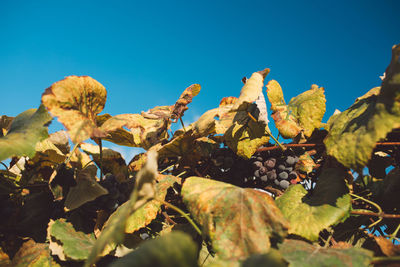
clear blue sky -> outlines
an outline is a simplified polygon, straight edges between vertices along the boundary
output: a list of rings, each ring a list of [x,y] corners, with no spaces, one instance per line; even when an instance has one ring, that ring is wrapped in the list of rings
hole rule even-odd
[[[104,112],[114,115],[124,113],[137,113],[155,106],[174,104],[182,91],[192,83],[202,84],[202,91],[194,100],[186,114],[185,121],[192,122],[206,110],[216,107],[222,97],[239,95],[242,86],[241,78],[269,66],[271,72],[267,79],[276,79],[281,83],[287,100],[305,90],[309,89],[312,82],[326,88],[327,112],[324,121],[337,109],[343,110],[351,105],[356,98],[380,83],[379,75],[383,73],[390,60],[392,44],[400,43],[400,0],[328,1],[116,1],[22,1],[2,0],[0,4],[0,79],[1,101],[0,115],[14,116],[27,109],[38,107],[42,92],[53,83],[69,75],[89,75],[103,84],[109,93]]]

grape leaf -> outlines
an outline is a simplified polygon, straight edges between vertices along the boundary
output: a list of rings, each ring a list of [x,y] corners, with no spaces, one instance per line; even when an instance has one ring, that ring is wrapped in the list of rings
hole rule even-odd
[[[247,111],[238,111],[233,119],[233,123],[224,134],[225,141],[228,146],[238,155],[244,158],[250,158],[256,151],[260,146],[267,143],[269,139],[269,130],[268,126],[261,122],[255,121],[249,116]]]
[[[372,156],[372,152],[378,141],[386,136],[392,129],[400,127],[400,103],[399,99],[400,93],[400,64],[399,60],[400,54],[400,45],[393,46],[392,55],[392,60],[386,71],[386,77],[382,82],[381,90],[375,88],[360,98],[349,108],[328,121],[329,132],[324,141],[328,154],[334,157],[346,167],[360,171],[367,163]]]
[[[155,200],[151,200],[141,207],[134,212],[134,213],[130,215],[126,222],[125,231],[127,233],[132,233],[147,225],[156,218],[157,214],[161,211],[161,202]],[[155,198],[160,200],[164,200],[167,193],[168,188],[170,188],[175,182],[179,183],[181,182],[179,177],[169,175],[165,176],[163,175],[159,175],[158,182],[155,187]]]
[[[197,246],[189,235],[179,231],[176,231],[145,242],[139,248],[123,257],[113,262],[109,267],[121,267],[130,266],[151,267],[155,266],[164,267],[188,267],[197,266]]]
[[[187,105],[192,102],[192,98],[200,93],[201,87],[199,84],[194,84],[186,88],[177,101],[174,106],[172,110],[172,112],[171,119],[175,121],[176,122],[177,120],[183,116],[184,112],[188,109]]]
[[[149,201],[155,196],[155,181],[157,174],[157,153],[154,151],[148,151],[147,155],[148,159],[145,166],[136,174],[135,187],[131,195],[129,200],[119,207],[109,218],[105,224],[99,237],[96,241],[84,266],[90,266],[95,263],[98,257],[103,254],[111,251],[117,244],[121,244],[123,241],[126,223],[127,218],[137,210]]]
[[[9,267],[11,267],[11,262],[9,256],[4,252],[2,248],[0,248],[0,266]]]
[[[67,129],[71,138],[74,143],[79,143],[91,137],[103,137],[106,135],[96,126],[96,115],[103,110],[106,100],[107,93],[105,87],[89,76],[69,76],[64,79],[57,82],[45,90],[42,96],[42,103],[50,112],[53,116],[58,117],[58,119]]]
[[[306,152],[305,153],[299,156],[299,159],[295,166],[295,169],[306,173],[308,174],[308,173],[312,172],[316,164],[310,155]]]
[[[314,85],[312,85],[310,90],[306,91],[291,99],[288,105],[286,105],[283,96],[282,88],[277,81],[271,80],[267,85],[267,92],[268,98],[271,104],[271,109],[273,112],[272,117],[274,120],[276,126],[283,138],[295,138],[302,130],[307,137],[310,137],[315,128],[321,127],[321,121],[326,110],[324,89]]]
[[[167,130],[169,127],[170,123],[169,119],[162,117],[158,118],[147,118],[139,114],[121,114],[110,118],[103,123],[100,128],[110,135],[103,139],[120,144],[129,140],[129,146],[142,147],[148,149],[152,146],[168,138],[168,134]],[[123,127],[126,127],[130,129],[129,137],[124,129],[124,131],[119,130]],[[116,137],[116,140],[111,139],[112,135]]]
[[[289,262],[290,266],[302,267],[317,266],[370,266],[372,260],[373,252],[365,249],[352,247],[347,249],[324,248],[317,246],[315,246],[303,241],[286,239],[283,243],[279,245],[279,249],[285,260]]]
[[[266,253],[270,248],[270,239],[279,239],[286,234],[286,230],[288,226],[287,222],[284,218],[272,199],[268,194],[248,188],[241,188],[225,183],[198,177],[190,177],[185,180],[182,189],[183,200],[191,214],[202,227],[204,233],[210,237],[214,250],[223,259],[243,259],[254,253]]]
[[[71,187],[66,197],[65,202],[65,206],[67,210],[71,210],[75,209],[79,207],[87,202],[91,201],[102,195],[108,194],[108,191],[104,188],[97,182],[95,177],[97,170],[96,166],[90,165],[85,168],[79,171],[77,175],[76,182],[76,186]]]
[[[59,219],[55,221],[51,220],[48,226],[48,238],[50,241],[50,247],[52,254],[56,255],[63,261],[70,260],[81,261],[87,259],[96,239],[95,240],[94,234],[86,234],[82,232],[75,230],[72,224],[64,219]]]
[[[116,177],[117,181],[121,183],[121,182],[125,181],[128,176],[128,168],[125,161],[120,153],[108,148],[102,147],[102,160],[100,163],[100,148],[99,146],[87,143],[83,143],[79,145],[83,151],[92,156],[94,161],[98,166],[102,165],[101,166],[103,173],[107,174],[108,173],[112,173]]]
[[[134,141],[132,133],[122,128],[118,128],[110,130],[107,132],[107,136],[103,138],[104,140],[109,141],[122,146],[126,146],[135,147],[137,146]],[[99,127],[100,127],[109,119],[113,117],[111,115],[106,113],[107,114],[100,115],[96,117],[96,122],[98,126]]]
[[[209,110],[204,113],[197,121],[193,123],[192,127],[193,131],[196,136],[207,136],[210,134],[214,134],[215,132],[215,118],[218,114],[219,110],[218,108],[210,110]]]
[[[46,126],[51,121],[51,117],[42,105],[37,109],[31,109],[24,112],[15,117],[11,124],[6,136],[0,137],[0,162],[12,156],[22,156],[24,155],[30,157],[34,156],[36,143],[48,137],[48,132]]]
[[[326,108],[326,101],[324,93],[324,88],[321,88],[316,85],[312,85],[310,90],[306,91],[295,97],[291,99],[288,105],[288,108],[297,119],[300,126],[304,131],[305,136],[310,137],[315,128],[321,127],[321,122],[325,112]]]
[[[280,198],[276,199],[276,204],[281,210],[284,216],[289,220],[290,224],[289,233],[301,236],[312,241],[317,241],[320,231],[332,225],[339,223],[348,217],[351,207],[351,199],[348,193],[348,189],[344,180],[346,176],[346,170],[342,168],[324,168],[311,195],[310,196],[303,186],[299,184],[290,186]]]
[[[67,154],[70,150],[70,148],[68,136],[67,132],[62,130],[63,131],[58,131],[49,135],[49,141],[53,143],[62,153]]]
[[[261,266],[276,267],[284,267],[288,266],[288,264],[283,258],[283,257],[279,251],[273,248],[271,248],[271,250],[266,254],[256,254],[251,256],[244,261],[241,266],[244,267],[257,267]]]
[[[240,95],[233,105],[232,109],[236,111],[236,110],[245,107],[241,105],[244,103],[251,103],[255,101],[259,97],[262,92],[263,84],[265,78],[268,74],[270,70],[268,68],[261,71],[253,73],[251,77],[247,80],[243,87],[242,87]]]
[[[30,239],[24,243],[15,255],[12,260],[11,266],[18,267],[56,267],[61,266],[55,262],[51,256],[48,244],[42,243],[36,243],[31,239]]]

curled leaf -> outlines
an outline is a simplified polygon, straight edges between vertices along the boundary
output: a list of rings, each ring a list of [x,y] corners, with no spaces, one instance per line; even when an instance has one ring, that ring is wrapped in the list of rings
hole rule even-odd
[[[199,84],[193,84],[184,90],[180,97],[175,104],[172,111],[171,119],[175,121],[176,121],[183,116],[184,112],[188,109],[187,105],[192,102],[192,98],[200,93],[201,87]]]
[[[242,88],[240,95],[238,99],[233,105],[233,110],[237,110],[240,106],[241,107],[243,103],[251,103],[255,101],[259,96],[262,91],[264,79],[268,74],[270,70],[268,68],[258,72],[253,73],[251,77],[247,80],[245,84]]]
[[[103,137],[106,135],[101,130],[97,128],[96,121],[96,115],[102,111],[105,105],[107,93],[105,87],[89,76],[68,76],[68,77],[55,83],[50,87],[46,89],[42,96],[42,103],[50,112],[54,116],[58,117],[58,120],[67,128],[71,138],[74,143],[79,143],[91,137]]]

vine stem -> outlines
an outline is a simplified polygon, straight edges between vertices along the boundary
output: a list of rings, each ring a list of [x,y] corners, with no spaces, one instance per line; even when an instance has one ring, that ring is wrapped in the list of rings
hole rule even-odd
[[[163,200],[158,199],[154,199],[166,206],[174,210],[184,217],[193,227],[200,236],[202,236],[202,233],[200,229],[199,228],[190,217],[179,208],[174,205],[167,202]]]
[[[388,262],[386,263],[392,262],[390,263],[396,262],[400,262],[400,256],[395,256],[391,257],[375,257],[373,258],[371,263],[374,264],[381,263],[383,263]]]
[[[370,228],[376,225],[383,220],[382,213],[383,215],[383,212],[380,206],[374,202],[371,201],[360,196],[356,195],[352,193],[349,193],[349,195],[355,198],[355,200],[359,199],[364,201],[372,205],[376,208],[378,209],[379,219],[375,222],[369,225],[368,228]]]
[[[100,138],[98,138],[99,147],[100,151],[100,160],[99,164],[100,172],[100,181],[102,181],[103,177],[103,167],[102,169],[103,162],[103,158],[102,143],[102,139]]]
[[[399,233],[400,228],[400,224],[399,224],[396,229],[390,236],[389,240],[391,241],[396,238],[398,231]]]
[[[280,147],[282,151],[286,150],[286,146],[285,148],[272,134],[268,128],[267,132],[270,137],[274,140],[277,145],[278,143],[278,147]],[[258,120],[254,118],[253,114],[252,116],[250,112],[247,112],[248,116],[255,122],[258,122]]]
[[[70,161],[73,154],[78,147],[79,145],[79,143],[76,143],[68,156],[64,161],[64,164],[67,165]],[[61,164],[59,164],[55,170],[53,172],[49,179],[49,183],[48,184],[50,185],[53,179],[54,179],[58,172],[60,168]]]
[[[291,147],[314,147],[323,146],[325,145],[321,143],[321,144],[308,143],[306,144],[280,144],[286,148]],[[376,145],[379,146],[400,146],[400,142],[377,142]],[[273,150],[280,148],[279,144],[278,146],[275,146],[265,147],[257,149],[257,152],[259,152]],[[273,137],[272,134],[271,137]],[[273,139],[275,140],[274,137]]]
[[[5,164],[2,162],[0,162],[0,164],[1,164],[5,167],[8,172],[9,170],[9,169],[6,164]]]
[[[350,212],[352,213],[350,214],[361,215],[370,216],[379,217],[395,219],[400,219],[400,214],[390,214],[380,213],[370,212],[355,210],[354,210]]]
[[[184,132],[186,132],[185,126],[183,121],[181,116],[180,118],[179,118],[183,128]]]
[[[159,172],[159,173],[163,174],[162,173],[166,171],[170,168],[175,166],[177,164],[173,164],[171,165]]]

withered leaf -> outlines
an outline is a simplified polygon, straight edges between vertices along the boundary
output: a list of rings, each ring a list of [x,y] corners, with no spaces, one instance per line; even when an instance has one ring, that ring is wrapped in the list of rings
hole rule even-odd
[[[268,194],[249,188],[242,188],[218,181],[196,177],[190,177],[185,180],[182,189],[183,200],[191,214],[202,227],[204,233],[210,237],[215,252],[223,259],[244,259],[252,254],[269,252],[270,247],[270,239],[273,238],[279,239],[284,237],[289,226],[287,222],[273,200]]]
[[[96,126],[96,115],[103,110],[106,100],[107,93],[105,87],[89,76],[68,76],[68,77],[55,83],[50,87],[46,89],[42,96],[42,102],[52,115],[59,118],[58,119],[67,129],[71,138],[74,143],[79,143],[91,137],[103,137],[106,135]]]
[[[199,84],[193,84],[184,90],[180,97],[175,104],[172,110],[172,112],[171,119],[176,122],[177,120],[183,116],[184,112],[188,109],[187,105],[192,102],[192,98],[200,93],[201,87]]]

